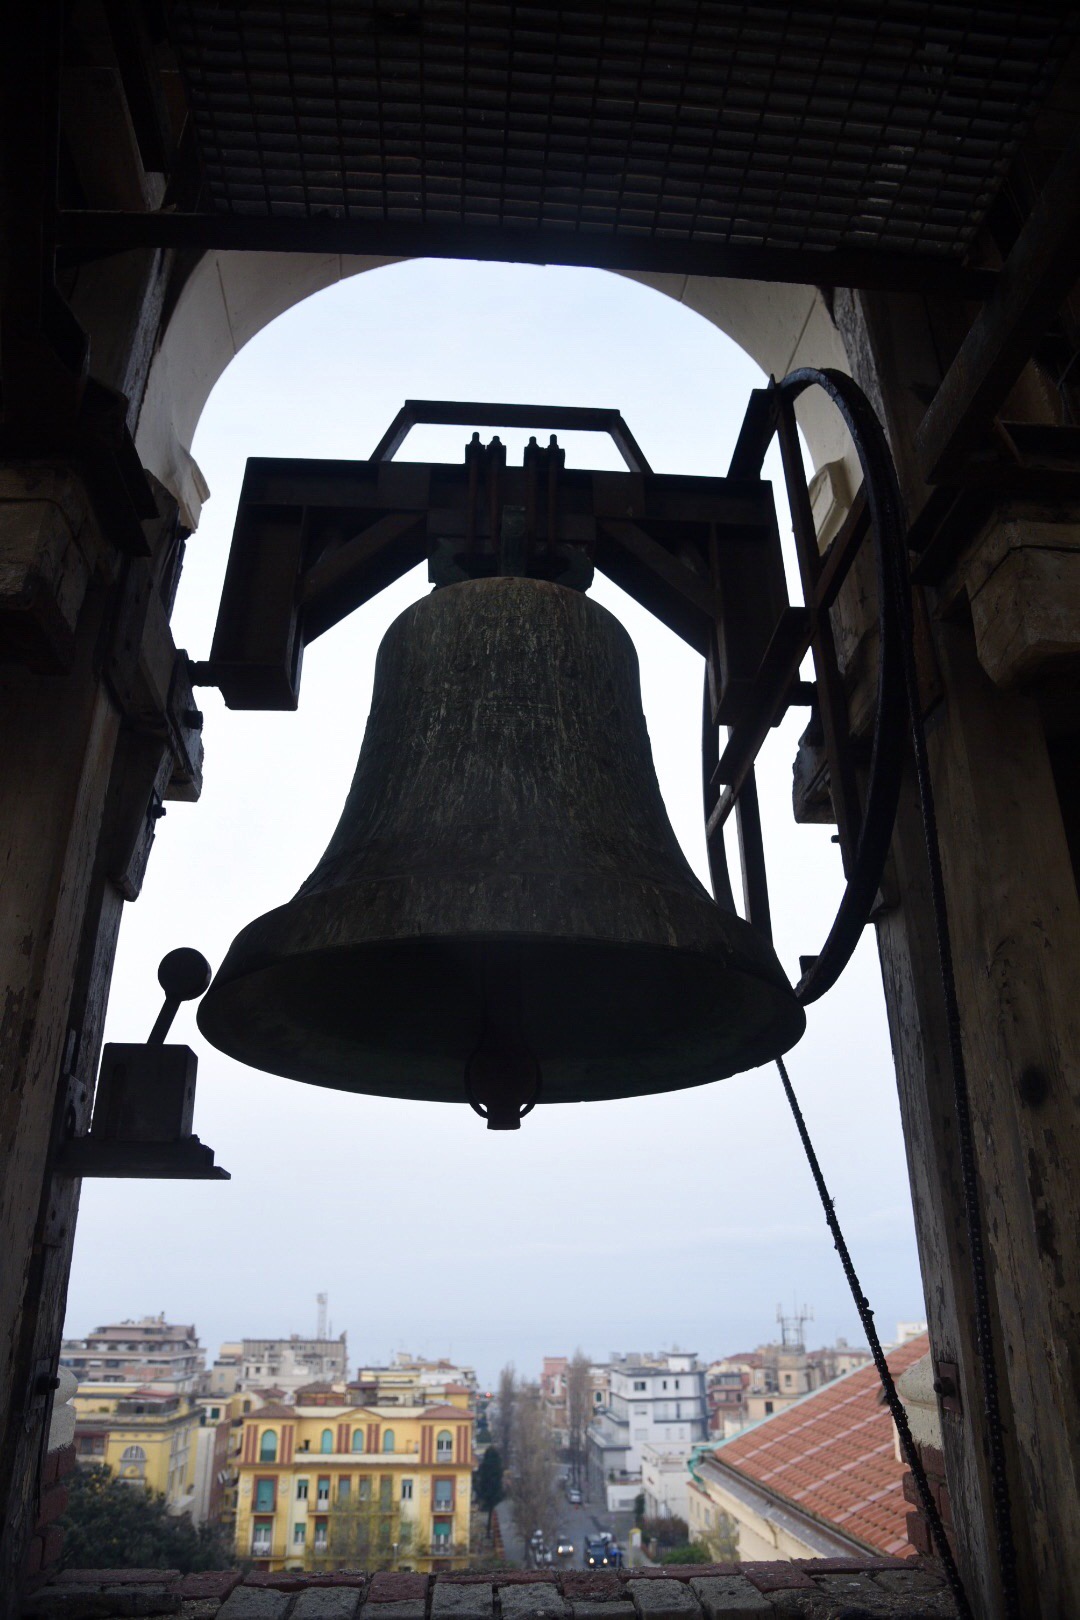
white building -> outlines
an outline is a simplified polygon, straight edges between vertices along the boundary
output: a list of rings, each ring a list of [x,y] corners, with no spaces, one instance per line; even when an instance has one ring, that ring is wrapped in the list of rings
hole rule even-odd
[[[646,1444],[642,1446],[641,1489],[644,1499],[646,1518],[688,1518],[688,1499],[690,1478],[688,1463],[694,1442],[676,1443],[665,1446]]]
[[[687,1455],[692,1444],[707,1437],[707,1413],[704,1372],[692,1352],[673,1352],[648,1364],[628,1364],[622,1360],[610,1366],[607,1404],[595,1413],[587,1435],[587,1463],[590,1498],[597,1501],[603,1496],[612,1512],[637,1493],[629,1487],[635,1485],[640,1489],[643,1448],[650,1445],[666,1451],[685,1446]]]
[[[336,1339],[307,1339],[295,1334],[283,1339],[243,1339],[241,1343],[240,1371],[238,1385],[240,1391],[274,1388],[284,1394],[294,1394],[296,1390],[314,1382],[344,1384],[347,1374],[347,1353],[346,1336],[344,1332]]]

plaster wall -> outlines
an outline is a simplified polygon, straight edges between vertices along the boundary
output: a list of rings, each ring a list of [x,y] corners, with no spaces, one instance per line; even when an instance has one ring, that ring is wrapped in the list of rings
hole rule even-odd
[[[235,354],[272,320],[311,295],[346,278],[398,261],[337,255],[212,252],[205,254],[190,273],[165,325],[152,362],[135,435],[141,461],[177,499],[184,522],[194,529],[209,491],[190,450],[196,427],[213,387]],[[798,365],[816,365],[848,369],[842,343],[821,294],[815,289],[793,285],[722,281],[700,277],[637,274],[632,278],[685,305],[729,335],[768,373],[779,378]],[[797,414],[816,469],[833,463],[848,466],[850,489],[858,487],[859,472],[838,417],[826,400],[812,393],[799,402]]]

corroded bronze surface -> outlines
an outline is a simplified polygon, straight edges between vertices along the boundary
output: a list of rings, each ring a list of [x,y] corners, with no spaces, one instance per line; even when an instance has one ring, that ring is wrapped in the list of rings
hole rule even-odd
[[[615,1098],[704,1083],[753,1066],[795,1044],[805,1018],[768,943],[716,905],[693,876],[671,829],[656,782],[630,637],[610,614],[583,595],[541,580],[498,578],[450,585],[409,608],[391,627],[379,652],[369,724],[345,810],[322,861],[294,899],[241,931],[200,1008],[199,1025],[214,1045],[257,1068],[340,1089],[430,1100],[464,1101],[463,1071],[488,1025],[510,1018],[540,1065],[545,1103]]]

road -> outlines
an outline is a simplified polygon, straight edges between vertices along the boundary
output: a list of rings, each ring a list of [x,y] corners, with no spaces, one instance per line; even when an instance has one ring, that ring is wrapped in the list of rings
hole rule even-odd
[[[558,1560],[569,1567],[582,1567],[585,1535],[597,1535],[605,1531],[614,1534],[625,1552],[632,1516],[628,1514],[611,1515],[602,1502],[598,1504],[585,1500],[579,1507],[567,1503],[564,1484],[560,1481],[556,1495],[557,1522],[554,1530],[565,1532],[574,1543],[575,1550],[572,1560]],[[496,1510],[507,1560],[519,1567],[527,1567],[525,1539],[516,1527],[510,1502],[505,1499]]]

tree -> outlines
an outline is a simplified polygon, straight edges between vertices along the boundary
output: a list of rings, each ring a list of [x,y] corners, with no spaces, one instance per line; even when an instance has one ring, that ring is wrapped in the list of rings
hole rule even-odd
[[[707,1548],[711,1562],[736,1562],[739,1558],[739,1537],[737,1520],[721,1509],[717,1508],[710,1514],[707,1528],[699,1533],[699,1542]]]
[[[707,1545],[699,1541],[675,1547],[661,1550],[660,1563],[664,1565],[709,1564],[714,1561]]]
[[[487,1448],[474,1475],[474,1494],[478,1507],[487,1513],[487,1532],[490,1537],[492,1518],[495,1507],[504,1499],[503,1472],[502,1460],[498,1449],[493,1445]]]
[[[584,1474],[586,1433],[591,1417],[591,1363],[579,1347],[567,1367],[567,1408],[571,1477],[575,1485],[580,1487]]]
[[[362,1495],[358,1491],[344,1500],[339,1496],[328,1514],[326,1549],[315,1551],[311,1561],[312,1568],[319,1571],[343,1568],[362,1569],[371,1572],[394,1569],[399,1561],[415,1551],[415,1520],[403,1515],[399,1501],[392,1490],[384,1496]]]
[[[513,1465],[509,1475],[509,1491],[515,1523],[519,1533],[527,1542],[536,1529],[540,1529],[549,1541],[553,1535],[555,1519],[555,1487],[556,1465],[549,1429],[544,1419],[538,1386],[533,1384],[520,1386],[516,1392],[512,1444]]]
[[[96,1465],[78,1469],[70,1476],[68,1509],[59,1524],[64,1532],[63,1558],[66,1566],[98,1568],[172,1568],[185,1573],[228,1568],[234,1563],[232,1550],[220,1526],[208,1524],[193,1525],[188,1515],[173,1516],[167,1513],[164,1496],[114,1479],[106,1466]]]
[[[661,1517],[643,1517],[641,1522],[644,1541],[656,1541],[660,1548],[667,1548],[686,1545],[689,1540],[689,1528],[686,1519],[676,1516],[665,1516]]]
[[[496,1403],[494,1431],[496,1445],[505,1468],[510,1467],[513,1460],[512,1451],[517,1382],[513,1364],[509,1364],[500,1371]]]

